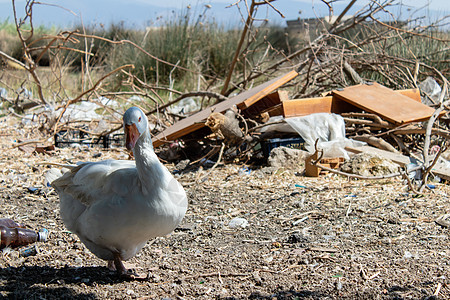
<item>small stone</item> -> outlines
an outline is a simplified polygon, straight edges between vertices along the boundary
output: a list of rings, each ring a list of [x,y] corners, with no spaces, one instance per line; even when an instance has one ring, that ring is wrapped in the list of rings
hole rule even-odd
[[[259,272],[255,272],[252,274],[256,285],[261,286],[262,284],[262,280],[258,273]]]
[[[231,220],[228,225],[231,228],[236,228],[241,227],[239,228],[244,228],[248,226],[249,226],[249,224],[247,220],[243,218],[237,217]]]
[[[265,257],[264,260],[268,263],[272,262],[274,258],[272,257],[274,256],[267,256],[269,257]]]
[[[80,257],[76,257],[75,259],[75,263],[80,265],[84,262],[83,261]]]
[[[270,153],[268,160],[268,165],[271,167],[282,168],[298,168],[298,166],[304,164],[305,158],[309,155],[308,152],[302,150],[289,148],[287,147],[281,146],[273,149]]]
[[[161,281],[161,277],[159,275],[155,274],[149,274],[148,278],[153,282],[157,282]]]
[[[355,174],[368,177],[375,176],[380,176],[392,174],[398,172],[398,165],[389,160],[376,155],[365,153],[355,154],[350,160],[347,160],[341,167],[341,171],[348,173]]]
[[[407,251],[405,251],[403,258],[407,259],[412,258],[413,258],[413,254],[411,252]]]
[[[309,242],[308,238],[303,235],[304,234],[298,233],[293,233],[288,237],[287,242],[292,244],[297,243],[307,243]]]

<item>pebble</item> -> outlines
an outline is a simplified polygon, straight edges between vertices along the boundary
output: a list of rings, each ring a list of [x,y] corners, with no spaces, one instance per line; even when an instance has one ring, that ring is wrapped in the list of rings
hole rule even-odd
[[[235,228],[239,227],[244,228],[248,226],[249,226],[249,224],[247,220],[243,218],[237,217],[231,220],[228,225],[231,228]]]
[[[83,261],[80,257],[76,257],[75,259],[75,263],[78,264],[82,264],[83,262]]]
[[[411,252],[407,251],[405,251],[403,258],[407,259],[412,258],[413,258],[413,254]]]

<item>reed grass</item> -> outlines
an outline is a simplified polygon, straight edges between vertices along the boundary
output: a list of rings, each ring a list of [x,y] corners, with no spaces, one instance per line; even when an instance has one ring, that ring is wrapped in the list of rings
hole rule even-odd
[[[138,45],[152,55],[173,65],[169,65],[158,61],[129,44],[115,45],[99,39],[89,38],[78,38],[79,42],[65,46],[89,52],[91,56],[68,50],[50,53],[50,55],[58,54],[58,68],[79,76],[85,70],[87,58],[91,68],[95,68],[98,76],[126,64],[133,64],[137,67],[131,72],[144,82],[168,86],[183,91],[207,89],[219,85],[228,72],[230,64],[240,37],[242,28],[232,28],[210,21],[205,14],[197,14],[189,10],[179,14],[174,14],[166,19],[158,20],[157,26],[149,27],[144,30],[135,30],[118,23],[105,27],[94,26],[86,28],[79,27],[78,31],[116,41],[128,40]],[[450,57],[448,49],[448,41],[450,35],[448,31],[432,31],[424,33],[435,38],[424,38],[420,35],[400,34],[390,33],[382,38],[361,46],[360,50],[369,54],[379,54],[419,61],[448,74]],[[254,33],[247,41],[247,46],[236,67],[234,74],[240,77],[253,67],[261,68],[274,62],[304,46],[304,43],[298,43],[298,37],[288,35],[284,27],[264,24],[254,29]],[[0,49],[17,59],[22,60],[22,51],[14,24],[7,19],[0,23]],[[360,31],[344,33],[343,36],[354,43],[362,41],[374,33],[366,28]],[[378,72],[365,68],[358,69],[364,77],[389,85],[387,79]],[[111,91],[127,90],[126,86],[121,85],[123,77],[115,76],[103,86]],[[56,28],[34,27],[35,39],[47,34],[55,34]],[[75,80],[75,88],[83,90],[83,80]],[[188,71],[173,66],[180,66]],[[350,48],[350,42],[345,47]]]

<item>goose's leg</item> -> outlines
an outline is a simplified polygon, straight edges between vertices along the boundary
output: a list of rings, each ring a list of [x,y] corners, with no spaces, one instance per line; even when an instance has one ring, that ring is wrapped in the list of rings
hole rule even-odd
[[[133,270],[127,270],[123,263],[119,253],[114,253],[114,258],[112,261],[108,261],[108,267],[111,266],[113,267],[112,270],[116,270],[119,276],[120,276],[131,279],[135,279],[140,280],[147,279],[148,276],[143,274],[139,274],[137,273]]]
[[[121,261],[120,254],[118,253],[114,253],[114,260],[112,261],[118,274],[122,276],[129,276],[130,274],[123,264],[122,259]],[[108,267],[109,265],[111,261],[108,261]]]
[[[114,264],[114,260],[108,260],[107,263],[107,268],[112,271],[116,271],[116,268]]]

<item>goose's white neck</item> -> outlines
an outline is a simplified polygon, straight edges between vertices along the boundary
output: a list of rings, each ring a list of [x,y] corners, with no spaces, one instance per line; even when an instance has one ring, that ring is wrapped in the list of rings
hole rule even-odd
[[[148,186],[150,187],[163,178],[164,174],[164,167],[159,160],[157,156],[153,150],[150,133],[147,129],[140,137],[136,143],[133,152],[135,157],[136,165],[140,180],[143,185],[143,187]]]

